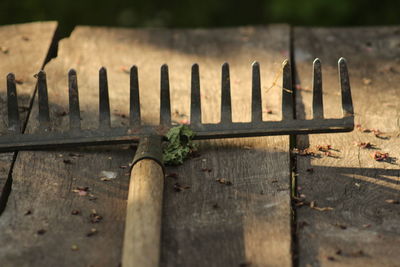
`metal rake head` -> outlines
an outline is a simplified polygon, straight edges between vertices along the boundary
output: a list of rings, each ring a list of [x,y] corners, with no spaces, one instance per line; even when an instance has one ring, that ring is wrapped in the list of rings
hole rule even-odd
[[[76,70],[70,70],[68,74],[69,88],[69,114],[70,130],[62,132],[51,131],[46,76],[45,71],[40,71],[37,76],[38,99],[39,107],[39,131],[35,133],[21,134],[21,122],[19,117],[15,76],[11,72],[7,77],[8,119],[8,129],[11,134],[0,136],[0,151],[8,151],[45,148],[51,147],[129,143],[138,141],[140,137],[147,135],[163,135],[172,127],[171,116],[168,65],[161,65],[161,74],[160,124],[157,126],[141,125],[138,77],[138,69],[134,65],[130,71],[130,110],[128,127],[111,127],[107,76],[107,72],[104,67],[99,70],[99,129],[81,129],[81,124],[77,78]],[[294,89],[292,85],[292,74],[289,61],[283,61],[282,102],[282,121],[262,121],[262,108],[260,74],[260,65],[256,61],[252,66],[252,109],[251,122],[232,122],[230,81],[229,66],[227,62],[222,65],[221,98],[221,122],[214,124],[201,122],[201,108],[199,67],[196,63],[192,66],[191,81],[191,106],[189,127],[196,133],[195,139],[202,139],[277,135],[343,132],[354,130],[354,120],[353,107],[347,66],[344,57],[338,60],[339,77],[341,89],[343,117],[338,119],[325,119],[323,113],[321,62],[317,58],[313,63],[313,119],[305,120],[294,119]]]

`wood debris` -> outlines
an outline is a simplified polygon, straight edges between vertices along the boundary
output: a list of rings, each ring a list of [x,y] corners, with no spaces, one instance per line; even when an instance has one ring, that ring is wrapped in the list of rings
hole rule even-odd
[[[221,184],[223,184],[229,186],[233,184],[232,182],[224,178],[219,178],[215,180],[217,181],[217,182]]]
[[[298,207],[304,206],[308,206],[313,209],[315,210],[322,211],[330,211],[334,209],[331,207],[318,207],[315,200],[311,201],[310,202],[305,200],[305,196],[304,195],[300,197],[292,197],[292,201],[293,201],[295,206]]]

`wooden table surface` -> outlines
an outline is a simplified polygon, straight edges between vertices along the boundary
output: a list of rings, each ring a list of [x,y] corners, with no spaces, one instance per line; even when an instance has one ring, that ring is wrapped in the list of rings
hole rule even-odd
[[[102,65],[108,69],[112,125],[127,124],[129,93],[129,76],[126,72],[134,64],[138,66],[143,119],[147,122],[156,124],[158,115],[160,65],[166,62],[169,66],[173,119],[179,122],[188,119],[191,63],[200,64],[203,118],[204,122],[218,122],[219,116],[221,63],[230,62],[233,112],[233,121],[250,121],[251,63],[256,60],[261,64],[264,120],[280,120],[280,107],[283,59],[292,58],[296,72],[296,117],[309,118],[311,108],[311,74],[313,58],[320,57],[323,68],[325,115],[337,118],[340,114],[340,99],[336,60],[343,56],[348,60],[357,128],[351,133],[298,136],[291,138],[284,136],[232,139],[199,142],[199,157],[188,160],[182,166],[166,168],[167,173],[177,173],[177,178],[166,177],[163,209],[161,266],[400,266],[400,172],[397,160],[400,156],[400,27],[336,28],[304,28],[282,25],[213,29],[176,30],[166,29],[125,29],[78,26],[68,38],[58,40],[54,21],[0,27],[0,88],[1,110],[0,131],[5,132],[7,121],[5,79],[8,72],[14,72],[19,80],[18,89],[22,116],[27,122],[26,132],[32,132],[38,127],[34,76],[42,67],[47,71],[52,124],[57,131],[68,128],[67,71],[74,67],[78,74],[82,124],[84,128],[96,128],[98,121],[98,70]],[[127,167],[136,151],[130,146],[99,147],[0,154],[0,266],[120,266],[129,175]],[[312,156],[291,155],[291,148],[317,150],[320,145],[332,147],[329,154],[318,151]],[[376,162],[370,155],[376,151],[389,152],[390,161]],[[117,178],[110,181],[100,180],[102,171],[117,172]],[[180,192],[174,190],[175,182],[191,187]],[[374,149],[362,149],[356,142],[370,142]],[[233,182],[230,187],[216,182],[221,177]],[[89,217],[95,211],[103,219],[95,223]],[[75,192],[78,187],[89,187],[85,196]],[[379,129],[383,134],[374,135],[364,129]],[[97,234],[87,236],[94,227]]]

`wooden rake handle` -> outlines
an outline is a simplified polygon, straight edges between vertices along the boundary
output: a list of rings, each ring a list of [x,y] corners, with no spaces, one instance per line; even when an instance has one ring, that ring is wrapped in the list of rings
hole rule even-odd
[[[122,267],[129,267],[137,266],[146,267],[159,267],[160,249],[162,206],[164,182],[164,173],[162,165],[160,162],[162,157],[161,146],[161,139],[156,137],[144,137],[140,142],[138,147],[131,172],[127,206],[127,211],[124,238],[122,260]]]

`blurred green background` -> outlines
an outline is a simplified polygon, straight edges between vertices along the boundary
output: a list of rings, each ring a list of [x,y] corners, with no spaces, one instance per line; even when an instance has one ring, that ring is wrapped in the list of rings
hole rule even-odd
[[[9,24],[33,21],[48,20],[55,20],[59,21],[62,32],[70,32],[75,25],[101,25],[130,27],[134,26],[147,27],[211,27],[245,25],[255,25],[273,23],[289,23],[293,25],[334,26],[377,25],[385,25],[400,24],[400,1],[378,0],[305,0],[301,1],[289,0],[184,0],[146,0],[94,0],[0,0],[0,24]]]

